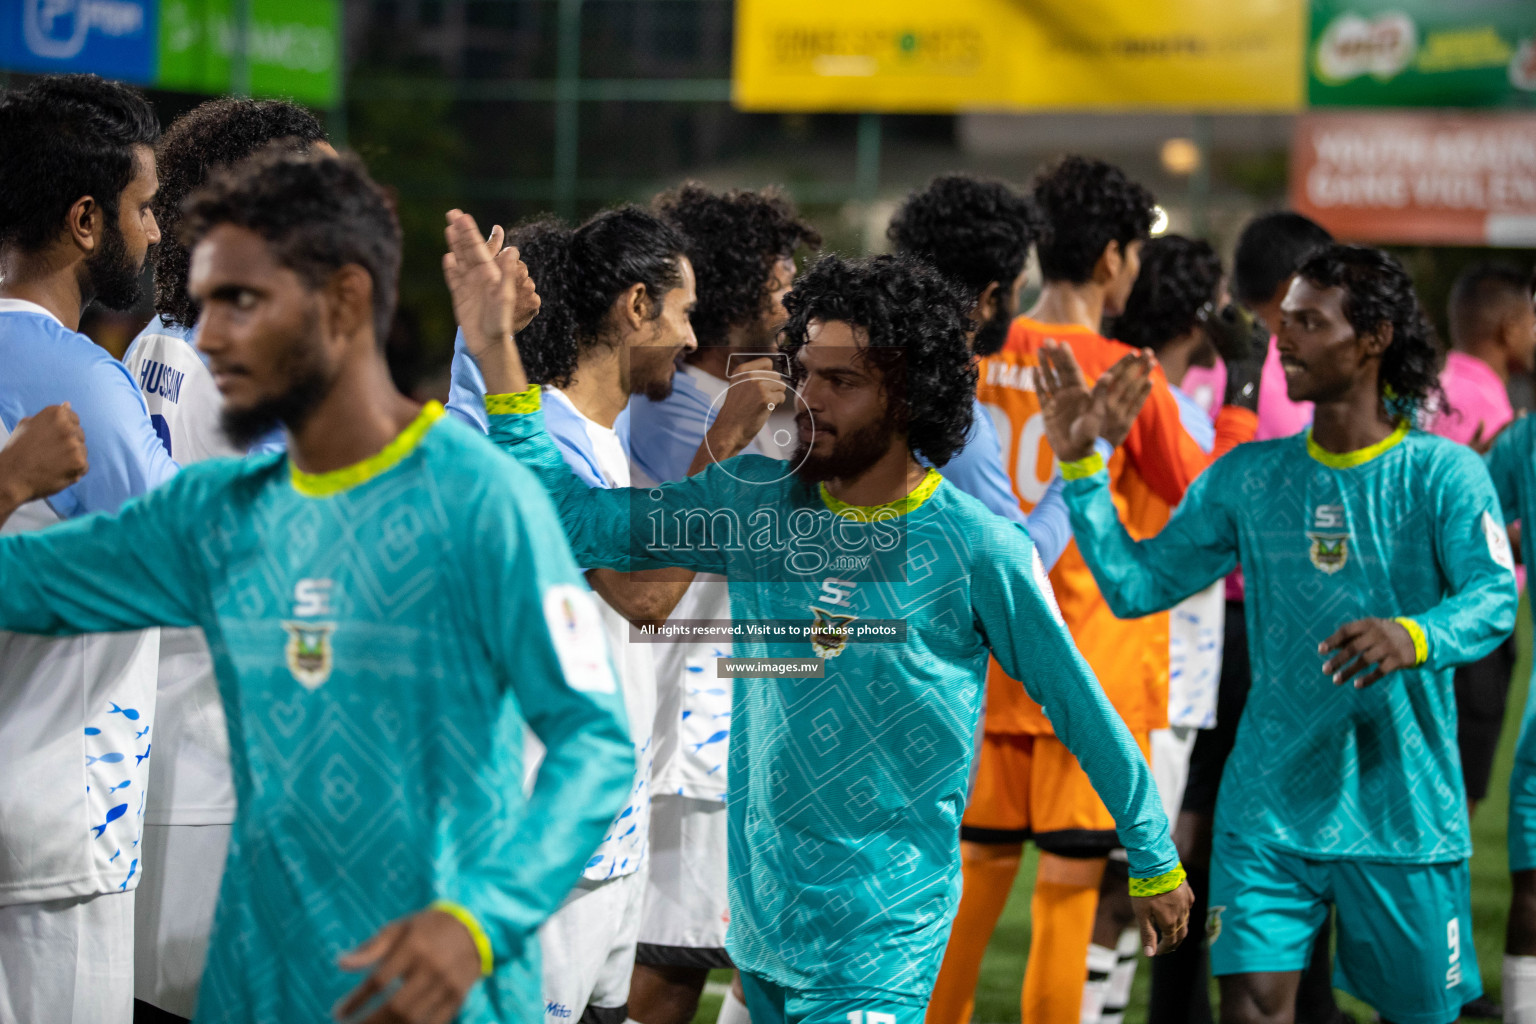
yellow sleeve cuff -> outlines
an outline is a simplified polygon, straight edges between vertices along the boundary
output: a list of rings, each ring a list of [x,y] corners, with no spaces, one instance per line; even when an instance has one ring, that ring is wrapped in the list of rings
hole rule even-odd
[[[1396,617],[1393,621],[1402,626],[1409,634],[1412,639],[1415,651],[1415,666],[1420,666],[1426,663],[1428,656],[1427,638],[1422,627],[1415,620],[1405,617]]]
[[[1061,463],[1060,469],[1063,479],[1069,481],[1085,478],[1105,469],[1105,462],[1102,456],[1097,450],[1081,460]]]
[[[1187,879],[1185,870],[1181,863],[1173,869],[1153,878],[1143,879],[1132,877],[1129,881],[1129,892],[1132,897],[1144,898],[1158,896],[1177,889]]]
[[[521,392],[506,394],[485,395],[484,402],[486,412],[491,415],[514,414],[526,414],[539,411],[541,407],[542,387],[536,384]]]
[[[466,927],[470,934],[480,957],[483,977],[492,975],[494,967],[494,958],[490,940],[476,917],[466,908],[459,904],[445,900],[438,900],[431,904],[431,908],[450,915]]]

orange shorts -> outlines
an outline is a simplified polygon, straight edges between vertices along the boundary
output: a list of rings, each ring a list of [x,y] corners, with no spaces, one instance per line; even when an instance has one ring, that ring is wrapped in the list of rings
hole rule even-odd
[[[962,822],[961,839],[973,842],[1001,844],[1032,840],[1042,849],[1062,856],[1099,857],[1120,846],[1113,819],[1075,757],[1055,735],[985,733],[980,749],[973,791]],[[1131,730],[1144,756],[1149,756],[1150,740],[1148,732]]]

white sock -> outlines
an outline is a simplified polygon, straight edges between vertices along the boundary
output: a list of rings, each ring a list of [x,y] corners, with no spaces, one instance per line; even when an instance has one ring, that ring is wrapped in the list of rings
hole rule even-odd
[[[1536,956],[1514,956],[1505,954],[1502,967],[1504,1020],[1505,1024],[1536,1024]]]
[[[1101,1024],[1122,1024],[1137,967],[1140,948],[1140,935],[1138,927],[1131,927],[1123,931],[1118,941],[1116,953],[1116,963],[1110,974],[1108,987],[1101,1018]]]
[[[748,1009],[744,1002],[736,997],[734,990],[728,990],[724,997],[717,1019],[716,1024],[752,1024]]]
[[[1115,950],[1093,943],[1088,947],[1087,962],[1087,978],[1085,982],[1080,1017],[1081,1024],[1100,1024],[1110,983],[1110,976],[1116,965],[1117,957]]]

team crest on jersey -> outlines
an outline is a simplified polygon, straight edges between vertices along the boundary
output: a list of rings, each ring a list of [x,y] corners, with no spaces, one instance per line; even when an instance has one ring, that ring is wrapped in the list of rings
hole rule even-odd
[[[312,623],[285,621],[282,625],[289,635],[285,650],[288,667],[295,680],[308,690],[313,691],[326,682],[331,674],[333,663],[331,636],[336,628],[335,623]]]
[[[831,658],[842,654],[847,645],[846,627],[858,616],[831,612],[813,605],[811,609],[815,617],[812,627],[811,640],[814,652],[822,658]]]
[[[1309,554],[1312,564],[1321,571],[1330,575],[1336,573],[1345,567],[1348,557],[1348,535],[1333,535],[1309,533],[1308,537],[1311,543]]]
[[[1314,512],[1313,531],[1307,534],[1310,544],[1309,555],[1313,565],[1322,572],[1331,575],[1344,568],[1348,559],[1348,545],[1349,533],[1340,531],[1347,528],[1344,506],[1335,504],[1317,505]]]

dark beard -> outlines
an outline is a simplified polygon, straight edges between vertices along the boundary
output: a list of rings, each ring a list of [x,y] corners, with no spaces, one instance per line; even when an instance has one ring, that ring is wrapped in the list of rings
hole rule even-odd
[[[317,361],[290,357],[287,375],[288,387],[282,394],[264,399],[249,408],[234,409],[226,405],[221,412],[221,426],[231,443],[238,449],[248,449],[252,443],[281,426],[293,431],[298,431],[330,391],[332,383]]]
[[[131,309],[138,301],[142,292],[141,283],[142,263],[136,266],[129,258],[124,237],[118,226],[110,220],[106,224],[101,248],[85,261],[94,300],[107,308],[120,311]]]
[[[674,376],[671,372],[665,376],[646,382],[640,393],[649,400],[659,402],[671,397],[674,386]]]
[[[983,358],[995,355],[1005,345],[1013,316],[1012,310],[1001,310],[980,324],[972,343],[972,351],[977,356]]]
[[[809,442],[801,441],[791,461],[796,466],[795,474],[806,483],[818,483],[831,479],[845,479],[858,476],[871,468],[889,450],[893,425],[888,416],[853,432],[836,438],[832,452],[822,458],[809,453]]]

